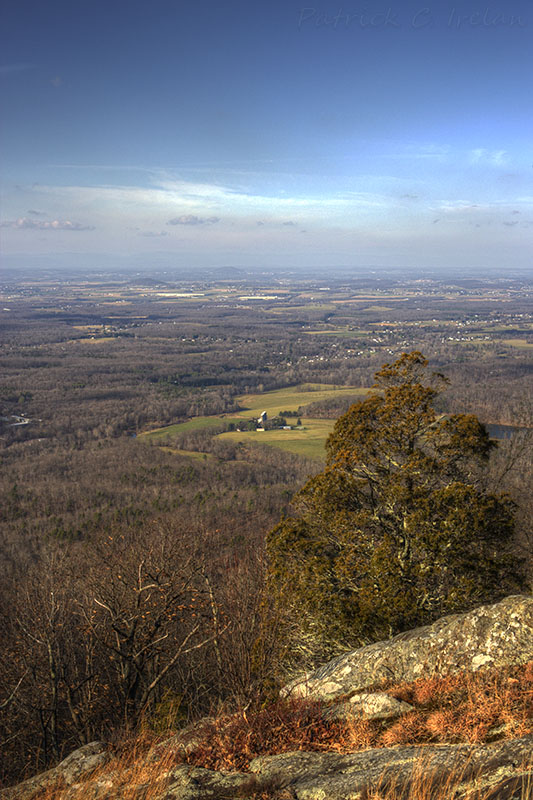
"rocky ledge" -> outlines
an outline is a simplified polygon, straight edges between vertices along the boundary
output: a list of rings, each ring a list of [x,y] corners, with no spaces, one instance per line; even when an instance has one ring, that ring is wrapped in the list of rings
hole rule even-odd
[[[246,772],[221,772],[175,762],[194,752],[199,732],[194,727],[154,747],[134,769],[124,790],[125,772],[119,774],[104,745],[95,741],[75,752],[54,769],[0,793],[0,800],[33,800],[57,785],[56,800],[149,800],[286,800],[365,800],[375,788],[395,787],[403,797],[442,797],[441,788],[454,776],[454,798],[467,800],[474,789],[481,800],[533,800],[533,735],[479,745],[453,744],[393,746],[348,753],[298,751],[253,758]],[[360,692],[385,680],[400,682],[460,670],[474,671],[485,666],[496,668],[523,664],[533,659],[533,597],[515,596],[491,606],[484,606],[466,614],[450,616],[429,625],[344,655],[285,687],[284,695],[343,700],[327,708],[329,719],[348,712],[371,719],[397,716],[410,712],[410,706],[380,692]]]
[[[502,667],[526,663],[533,658],[533,597],[519,595],[509,597],[496,604],[482,606],[468,613],[446,616],[432,624],[399,634],[388,640],[375,643],[340,656],[313,672],[297,678],[281,691],[286,696],[304,696],[325,700],[348,695],[384,681],[411,681],[436,674],[445,675],[458,670],[474,671],[484,667]]]
[[[53,782],[50,774],[40,785],[37,778],[1,793],[2,800],[33,800],[61,778],[62,789],[57,795],[63,800],[145,800],[148,796],[152,800],[251,800],[268,797],[274,800],[367,800],[373,790],[394,788],[408,797],[411,787],[419,787],[418,796],[437,797],[440,789],[453,774],[457,782],[454,799],[466,800],[474,786],[484,800],[530,800],[533,796],[533,774],[531,767],[533,736],[475,747],[464,745],[408,746],[367,750],[351,754],[294,752],[256,758],[250,764],[249,772],[221,772],[185,765],[163,768],[150,779],[129,782],[126,795],[113,771],[98,774],[92,781],[72,782],[58,769]],[[77,762],[83,761],[82,752],[76,751]],[[91,771],[95,765],[88,760],[87,765]]]

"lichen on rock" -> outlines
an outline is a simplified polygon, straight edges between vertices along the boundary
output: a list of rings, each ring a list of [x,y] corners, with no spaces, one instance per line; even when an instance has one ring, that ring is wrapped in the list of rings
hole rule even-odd
[[[337,657],[313,672],[294,680],[282,690],[282,695],[296,697],[303,696],[327,700],[356,692],[383,681],[410,681],[436,674],[443,675],[460,670],[474,671],[482,667],[501,667],[525,663],[533,657],[533,597],[517,595],[508,597],[498,603],[479,607],[470,612],[443,617],[432,624],[399,634],[388,640],[378,642]]]

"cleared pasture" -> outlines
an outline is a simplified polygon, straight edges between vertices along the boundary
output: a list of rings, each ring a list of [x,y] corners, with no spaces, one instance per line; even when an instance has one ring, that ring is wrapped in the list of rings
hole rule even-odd
[[[314,460],[321,461],[325,460],[325,442],[327,437],[333,429],[334,420],[302,419],[302,425],[292,430],[285,430],[234,432],[221,433],[220,438],[241,442],[251,442],[255,444],[262,444],[274,447],[306,457]]]
[[[306,384],[268,392],[239,396],[237,400],[241,410],[235,413],[218,416],[197,417],[185,422],[172,425],[139,434],[138,439],[161,439],[185,432],[219,426],[223,423],[237,423],[257,417],[265,410],[270,419],[284,411],[297,411],[299,407],[337,397],[366,396],[368,389],[360,387],[339,387],[322,384]],[[292,417],[286,421],[294,426],[294,430],[252,431],[231,431],[220,434],[221,438],[235,441],[261,443],[272,446],[316,460],[324,460],[325,454],[324,447],[326,439],[333,427],[335,421],[323,419],[302,417],[302,426],[295,426],[296,419]]]
[[[522,338],[510,338],[501,340],[503,344],[508,346],[526,349],[530,349],[533,348],[533,342],[528,341]]]
[[[325,400],[336,397],[360,395],[364,397],[369,389],[360,387],[340,387],[324,384],[305,384],[297,386],[285,388],[264,393],[244,395],[236,399],[243,410],[236,414],[232,414],[231,418],[247,419],[258,415],[264,411],[270,416],[276,416],[281,411],[297,411],[300,406],[305,406],[311,403]]]
[[[138,439],[155,439],[169,437],[184,432],[218,426],[221,424],[221,418],[214,416],[204,416],[202,417],[197,417],[182,423],[178,423],[149,431],[143,432],[138,434]]]

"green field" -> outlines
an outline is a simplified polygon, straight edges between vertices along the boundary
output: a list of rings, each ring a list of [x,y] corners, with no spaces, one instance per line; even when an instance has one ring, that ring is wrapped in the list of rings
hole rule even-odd
[[[143,438],[154,439],[163,438],[183,432],[218,426],[221,424],[221,418],[214,416],[206,416],[194,418],[186,422],[176,424],[140,433],[137,438]]]
[[[300,406],[306,406],[313,402],[325,400],[335,396],[349,396],[358,395],[365,396],[368,390],[360,387],[339,387],[321,384],[306,384],[287,388],[264,393],[244,395],[237,398],[241,411],[219,416],[198,417],[185,422],[138,434],[140,439],[159,439],[172,436],[183,432],[213,427],[225,422],[237,422],[259,416],[265,410],[270,418],[284,411],[297,411]],[[236,441],[260,443],[272,446],[317,460],[323,460],[325,456],[324,447],[325,441],[334,426],[334,420],[302,417],[302,425],[290,430],[256,431],[243,432],[235,431],[220,434],[221,438]],[[290,417],[287,422],[295,424],[296,420]]]
[[[506,339],[501,340],[503,344],[514,347],[522,348],[527,349],[533,348],[533,343],[529,342],[525,339],[521,338],[512,338]]]
[[[199,460],[205,460],[214,458],[213,454],[199,451],[195,451],[187,450],[166,446],[162,446],[160,449],[164,451],[172,453],[176,455],[184,456]]]
[[[247,419],[258,415],[265,410],[269,416],[276,416],[281,411],[295,411],[301,406],[308,405],[313,402],[321,401],[336,396],[347,396],[358,395],[365,396],[368,390],[360,387],[337,387],[325,384],[304,384],[299,386],[291,387],[259,394],[253,394],[241,396],[236,400],[244,411],[234,414],[228,415],[228,418],[234,418]]]
[[[241,442],[248,442],[272,446],[315,460],[324,460],[325,456],[324,446],[326,438],[332,430],[334,425],[334,420],[307,419],[303,418],[301,427],[290,430],[283,430],[239,432],[228,432],[220,435],[220,439],[228,439]]]

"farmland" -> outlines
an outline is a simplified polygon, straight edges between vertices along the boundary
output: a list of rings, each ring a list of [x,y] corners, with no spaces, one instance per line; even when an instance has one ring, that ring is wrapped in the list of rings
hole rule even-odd
[[[218,416],[197,417],[185,422],[146,432],[138,437],[145,440],[170,439],[174,436],[194,430],[203,430],[227,425],[231,423],[237,425],[242,421],[258,417],[263,411],[271,418],[288,411],[296,413],[311,403],[319,403],[333,398],[355,400],[357,396],[364,397],[367,390],[359,387],[341,387],[317,384],[306,384],[298,386],[268,392],[245,395],[235,398],[241,410],[237,413]],[[279,448],[315,460],[323,460],[325,455],[324,448],[325,441],[334,425],[333,420],[309,417],[302,414],[301,425],[294,424],[295,420],[288,418],[293,423],[290,430],[242,431],[226,431],[219,434],[221,439],[233,441],[258,443]]]

